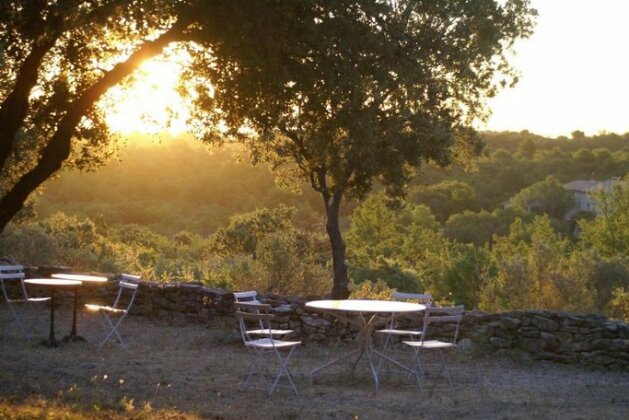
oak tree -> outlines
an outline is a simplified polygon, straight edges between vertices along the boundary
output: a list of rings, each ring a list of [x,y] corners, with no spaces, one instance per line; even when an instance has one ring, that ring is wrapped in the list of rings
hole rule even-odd
[[[527,0],[481,0],[470,2],[447,0],[364,0],[360,1],[339,0],[332,2],[280,2],[277,14],[268,14],[264,4],[254,3],[229,16],[230,25],[221,27],[220,41],[207,54],[197,54],[188,79],[195,86],[197,131],[209,142],[227,135],[243,140],[256,160],[267,162],[297,179],[307,181],[321,196],[327,219],[326,228],[332,249],[334,277],[333,298],[343,298],[349,295],[344,243],[339,222],[340,205],[345,197],[363,198],[376,181],[382,183],[391,195],[401,195],[408,177],[428,160],[446,165],[463,151],[475,151],[477,146],[471,122],[487,115],[485,100],[503,86],[513,84],[517,78],[507,59],[507,54],[516,39],[528,36],[531,32],[535,13]]]

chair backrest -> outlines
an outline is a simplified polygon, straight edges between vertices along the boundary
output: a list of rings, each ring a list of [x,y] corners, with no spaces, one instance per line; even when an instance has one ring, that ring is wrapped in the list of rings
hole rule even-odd
[[[259,300],[257,298],[257,291],[253,290],[250,291],[234,292],[233,293],[235,301],[236,302],[250,302],[259,303]]]
[[[417,293],[410,293],[398,292],[396,291],[392,293],[392,298],[396,300],[413,300],[417,301],[422,304],[431,305],[432,303],[432,294],[424,293],[423,294]]]
[[[270,321],[274,318],[274,315],[270,313],[271,305],[252,302],[235,302],[234,306],[236,310],[235,314],[238,320],[242,339],[245,343],[252,340],[252,339],[248,333],[247,324],[246,326],[247,321],[259,323],[260,327],[269,330],[269,338],[272,338]]]
[[[122,309],[118,306],[121,302],[122,296],[127,295],[129,296],[127,302],[126,311],[129,311],[135,299],[139,285],[141,277],[139,276],[127,274],[121,274],[119,284],[119,289],[116,298],[112,307],[118,309]]]
[[[20,281],[20,288],[22,295],[18,298],[23,299],[28,299],[28,294],[24,282],[24,274],[22,265],[0,265],[0,284],[2,288],[3,294],[7,303],[12,300],[13,300],[8,291],[5,282],[11,281],[15,282]]]
[[[425,312],[423,332],[421,338],[422,340],[426,339],[430,324],[441,323],[455,323],[454,333],[452,337],[452,343],[456,343],[458,336],[459,327],[464,313],[464,308],[463,304],[458,306],[448,307],[427,307]]]

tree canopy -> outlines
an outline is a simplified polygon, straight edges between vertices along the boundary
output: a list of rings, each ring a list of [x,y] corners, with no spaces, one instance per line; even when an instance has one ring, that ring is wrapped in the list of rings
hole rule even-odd
[[[174,42],[183,42],[193,59],[185,87],[194,90],[197,135],[212,142],[230,136],[244,140],[255,159],[267,161],[307,181],[321,194],[328,218],[327,229],[332,247],[336,298],[348,295],[343,241],[338,224],[339,206],[344,195],[363,198],[377,178],[392,195],[401,195],[409,176],[426,160],[447,165],[453,157],[478,150],[476,135],[470,127],[473,120],[487,116],[485,99],[518,80],[506,57],[515,40],[530,35],[534,13],[527,0],[461,2],[448,0],[285,1],[117,0],[14,0],[0,3],[0,52],[4,76],[0,86],[0,162],[2,174],[2,196],[0,200],[0,230],[18,213],[31,193],[65,164],[85,167],[102,162],[110,139],[97,102],[109,88],[126,80],[144,59],[157,55]]]

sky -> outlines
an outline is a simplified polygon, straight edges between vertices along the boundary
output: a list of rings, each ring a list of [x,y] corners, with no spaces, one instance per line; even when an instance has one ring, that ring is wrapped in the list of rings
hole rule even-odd
[[[479,130],[512,131],[526,130],[549,137],[568,136],[577,129],[590,136],[605,131],[623,134],[629,131],[629,0],[530,0],[538,11],[537,26],[532,37],[515,45],[516,55],[512,62],[521,74],[520,83],[514,88],[504,90],[487,102],[493,113],[487,123],[478,125]],[[115,131],[126,132],[156,133],[165,130],[177,135],[185,130],[186,107],[175,92],[179,64],[163,58],[146,62],[139,71],[146,74],[138,78],[138,86],[131,95],[120,93],[114,87],[110,96],[116,105],[110,107],[108,122]],[[180,114],[166,128],[163,123],[168,114],[167,108]]]
[[[521,73],[520,83],[514,88],[503,91],[488,102],[494,113],[486,125],[478,128],[499,131],[505,130],[518,131],[526,129],[534,133],[552,137],[563,135],[569,136],[574,130],[582,130],[589,136],[604,131],[621,134],[629,131],[629,0],[531,0],[539,14],[534,35],[516,45],[516,56],[513,63]]]

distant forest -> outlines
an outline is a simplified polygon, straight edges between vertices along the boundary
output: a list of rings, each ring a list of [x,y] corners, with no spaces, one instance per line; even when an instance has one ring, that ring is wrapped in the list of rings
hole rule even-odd
[[[252,166],[240,148],[233,146],[209,150],[191,140],[169,140],[162,144],[131,145],[122,151],[118,159],[93,173],[67,172],[48,184],[39,200],[37,211],[39,217],[46,217],[58,211],[71,215],[103,218],[109,224],[139,224],[163,235],[172,235],[182,230],[206,236],[229,223],[230,216],[264,207],[274,208],[282,204],[296,207],[297,211],[294,222],[305,227],[317,222],[323,209],[319,197],[308,185],[285,187],[278,186],[271,171],[264,165]],[[440,222],[445,222],[451,215],[465,211],[494,210],[521,190],[552,175],[563,183],[578,179],[604,180],[614,176],[624,176],[629,170],[629,135],[604,134],[587,138],[577,131],[572,138],[551,139],[525,132],[484,133],[485,149],[471,171],[457,165],[444,169],[427,164],[422,172],[408,186],[407,201],[417,204],[426,204]],[[356,203],[349,202],[342,208],[344,216],[350,214]]]
[[[604,134],[588,137],[576,130],[570,137],[551,139],[526,132],[483,132],[485,150],[471,165],[440,168],[428,163],[408,185],[406,199],[392,203],[378,187],[364,202],[344,202],[342,220],[355,296],[382,296],[394,289],[406,291],[431,291],[441,303],[461,303],[472,309],[503,310],[522,308],[556,309],[603,313],[616,318],[629,318],[629,135]],[[210,150],[193,141],[180,139],[153,145],[132,141],[116,159],[92,174],[68,170],[49,183],[19,223],[12,224],[0,238],[0,252],[33,264],[66,264],[78,270],[140,273],[146,278],[168,281],[198,281],[215,286],[307,295],[328,293],[331,283],[330,258],[319,196],[307,185],[282,186],[266,165],[253,166],[240,148],[232,145]],[[601,213],[569,213],[574,200],[563,184],[577,179],[604,180],[623,177],[611,193],[596,196]]]

